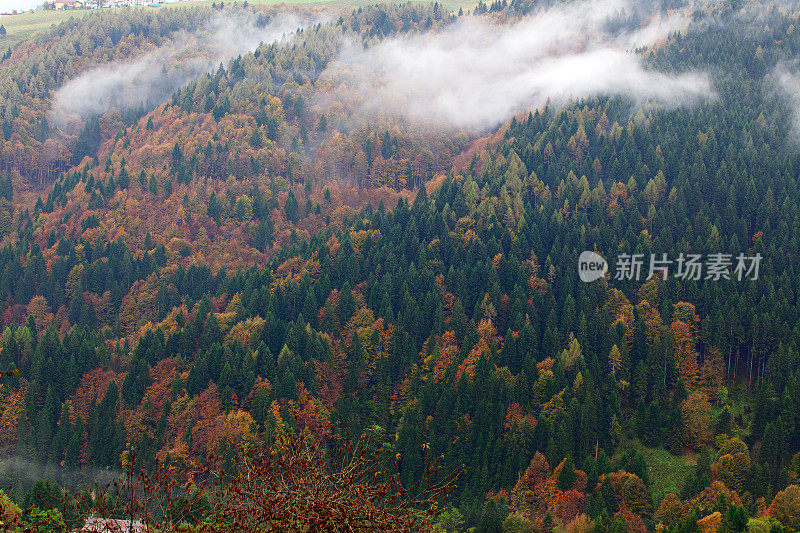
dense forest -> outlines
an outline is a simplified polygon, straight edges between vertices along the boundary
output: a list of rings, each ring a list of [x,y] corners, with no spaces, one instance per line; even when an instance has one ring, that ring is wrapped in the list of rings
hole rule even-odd
[[[78,519],[62,493],[132,468],[153,469],[167,463],[180,474],[211,454],[229,454],[241,442],[279,448],[289,434],[321,439],[369,434],[389,455],[401,483],[410,486],[427,473],[428,457],[440,457],[441,476],[458,473],[456,482],[419,529],[443,532],[795,531],[800,529],[800,150],[797,143],[797,94],[786,91],[800,47],[798,6],[727,2],[693,6],[689,25],[636,52],[648,68],[665,73],[702,68],[713,77],[714,97],[696,106],[659,106],[624,95],[600,94],[522,111],[489,132],[451,126],[430,130],[389,112],[361,118],[357,99],[336,98],[338,81],[322,74],[351,42],[368,49],[391,37],[436,33],[465,17],[489,17],[501,24],[534,15],[546,6],[514,0],[451,15],[437,4],[378,5],[344,12],[291,10],[306,21],[285,41],[264,42],[185,83],[163,101],[103,110],[82,118],[81,126],[57,124],[51,112],[55,92],[68,80],[111,61],[127,60],[193,33],[226,10],[266,28],[286,9],[232,4],[150,11],[114,10],[67,21],[6,53],[0,63],[0,371],[0,521],[31,525],[46,513],[52,531],[64,531]],[[616,279],[613,260],[627,254],[663,256],[723,254],[763,257],[757,279],[717,276]],[[592,249],[613,263],[607,276],[590,284],[579,281],[578,255]],[[608,23],[635,28],[644,23],[637,10]],[[198,527],[207,517],[200,512],[185,527]]]

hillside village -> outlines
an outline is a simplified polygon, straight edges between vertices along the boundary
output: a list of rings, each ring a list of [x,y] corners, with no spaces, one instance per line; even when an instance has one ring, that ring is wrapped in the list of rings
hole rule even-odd
[[[51,2],[45,2],[40,9],[51,11],[66,10],[91,9],[143,6],[153,6],[168,3],[162,0],[89,0],[85,1],[79,0],[59,0]]]

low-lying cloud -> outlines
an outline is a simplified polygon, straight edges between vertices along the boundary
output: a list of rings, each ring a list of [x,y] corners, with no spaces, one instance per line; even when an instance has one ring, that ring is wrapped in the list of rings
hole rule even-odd
[[[377,113],[393,113],[419,125],[480,131],[493,128],[518,112],[542,106],[547,101],[558,103],[599,94],[620,95],[666,107],[693,105],[715,96],[709,76],[703,72],[666,73],[648,68],[635,49],[656,43],[689,23],[684,11],[668,16],[657,9],[628,4],[631,0],[602,0],[570,3],[544,9],[515,22],[501,22],[489,17],[466,16],[434,32],[388,38],[366,49],[360,42],[346,43],[337,58],[328,65],[319,78],[318,102],[324,107],[339,102],[357,105],[355,121]],[[245,13],[216,15],[202,31],[174,35],[169,45],[152,50],[133,60],[115,62],[82,74],[59,89],[54,96],[51,117],[62,126],[91,114],[142,105],[151,107],[167,99],[177,89],[232,57],[253,49],[261,42],[277,41],[305,24],[294,15],[284,15],[261,29]]]
[[[54,95],[51,116],[61,126],[93,114],[100,114],[114,107],[121,109],[140,106],[151,107],[163,102],[176,90],[234,56],[253,50],[262,42],[272,42],[292,34],[306,23],[296,16],[288,14],[278,17],[264,27],[258,27],[252,17],[240,14],[219,14],[213,17],[204,28],[195,33],[184,32],[173,35],[170,44],[149,51],[134,59],[114,62],[86,72],[62,86]]]
[[[791,124],[791,137],[796,142],[800,142],[800,74],[797,70],[797,65],[793,66],[785,62],[780,62],[776,66],[772,73],[772,80],[767,80],[768,84],[773,81],[783,97],[788,101],[789,106],[792,117]]]
[[[92,487],[96,483],[101,489],[108,483],[123,476],[124,472],[96,467],[86,467],[82,468],[62,466],[58,464],[51,463],[47,464],[28,460],[17,455],[0,459],[0,490],[13,485],[21,497],[23,491],[28,490],[40,479],[53,480],[66,489],[71,490],[81,487]]]
[[[389,39],[366,49],[358,43],[347,47],[323,74],[323,80],[342,91],[360,93],[365,112],[395,112],[420,123],[482,130],[496,126],[514,113],[541,106],[548,100],[559,102],[603,93],[628,96],[639,102],[653,102],[662,106],[693,105],[714,95],[709,77],[704,72],[666,73],[648,69],[634,49],[658,42],[687,22],[681,15],[668,17],[658,13],[645,15],[644,22],[629,30],[611,30],[609,21],[626,13],[627,7],[623,2],[612,0],[600,2],[579,2],[544,10],[513,23],[498,23],[486,17],[464,17],[437,32]]]

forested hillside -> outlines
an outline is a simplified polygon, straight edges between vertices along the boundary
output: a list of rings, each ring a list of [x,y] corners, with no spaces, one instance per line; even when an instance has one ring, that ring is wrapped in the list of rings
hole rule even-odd
[[[94,68],[196,37],[215,16],[250,17],[254,28],[268,29],[283,16],[282,8],[243,6],[101,13],[66,22],[16,49],[0,63],[2,146],[0,281],[0,484],[6,487],[5,512],[27,522],[51,505],[71,522],[76,512],[57,497],[63,488],[74,488],[122,470],[168,464],[179,478],[211,454],[232,454],[237,443],[281,448],[287,436],[307,430],[321,441],[368,434],[386,451],[405,486],[426,475],[428,457],[441,457],[441,475],[460,474],[425,526],[436,531],[794,531],[800,528],[800,182],[797,57],[800,41],[797,5],[714,4],[638,6],[603,23],[614,38],[648,28],[650,16],[686,13],[686,22],[634,51],[648,71],[677,76],[703,70],[711,80],[707,98],[681,102],[614,90],[576,91],[580,98],[554,98],[479,129],[455,122],[432,128],[390,107],[366,115],[367,96],[347,76],[348,54],[445,32],[464,18],[513,25],[549,8],[518,1],[479,5],[472,13],[448,14],[437,4],[368,7],[346,12],[293,10],[297,28],[194,77],[162,101],[76,111],[81,127],[54,120],[60,87]],[[675,259],[681,254],[732,254],[730,276],[647,277],[650,255]],[[579,280],[578,256],[593,249],[611,262],[609,275],[588,284]],[[617,279],[613,261],[625,254],[645,257],[639,279]],[[737,255],[763,257],[757,279],[733,275]]]

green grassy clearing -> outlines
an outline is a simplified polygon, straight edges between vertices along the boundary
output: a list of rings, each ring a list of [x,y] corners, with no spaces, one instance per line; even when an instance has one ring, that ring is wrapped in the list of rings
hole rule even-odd
[[[72,17],[81,17],[91,12],[91,10],[72,10],[68,11],[43,11],[29,12],[13,15],[6,15],[0,16],[0,22],[6,29],[7,35],[0,37],[0,49],[12,48],[21,42],[31,38],[37,33],[47,30],[53,25],[65,21]]]
[[[691,453],[675,456],[664,448],[660,447],[653,448],[645,446],[638,440],[625,440],[619,447],[614,455],[616,460],[626,451],[635,451],[642,455],[647,465],[650,483],[649,487],[653,497],[654,512],[666,494],[670,492],[679,494],[689,477],[693,474],[693,470],[697,462],[697,453]]]
[[[52,26],[73,17],[83,17],[94,10],[69,10],[67,11],[40,11],[0,16],[0,22],[6,29],[7,35],[0,37],[0,50],[15,46],[25,40],[29,39],[38,33],[47,30]],[[282,3],[294,5],[319,5],[337,9],[353,9],[384,2],[376,2],[376,0],[250,0],[250,4],[277,5]],[[147,6],[137,7],[133,9],[157,9],[211,5],[214,0],[197,0],[164,4],[153,7]],[[439,0],[439,4],[448,11],[457,11],[461,8],[470,9],[477,4],[477,0]],[[415,2],[428,2],[428,0],[409,0]]]
[[[648,448],[640,445],[638,449],[643,455],[648,466],[648,472],[650,477],[651,487],[655,505],[659,504],[665,495],[670,492],[678,494],[688,478],[692,474],[696,461],[696,456],[675,456],[663,448]]]

